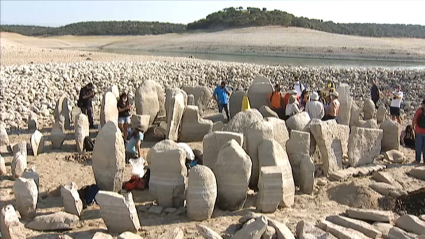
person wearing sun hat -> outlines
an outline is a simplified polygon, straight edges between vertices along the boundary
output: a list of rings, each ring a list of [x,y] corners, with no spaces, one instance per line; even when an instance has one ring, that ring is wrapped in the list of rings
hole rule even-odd
[[[311,119],[322,119],[325,115],[324,105],[319,100],[319,95],[317,92],[313,92],[311,96],[310,95],[310,100],[306,105],[305,110],[309,115]]]
[[[133,128],[130,135],[130,138],[125,147],[126,148],[125,159],[127,164],[128,164],[130,159],[134,159],[138,158],[142,156],[142,152],[141,148],[144,137],[144,132],[143,125],[140,123],[142,122],[134,121],[132,127]]]
[[[330,102],[326,110],[326,115],[324,119],[325,120],[329,120],[336,119],[339,113],[340,105],[340,103],[338,99],[339,95],[338,92],[334,91],[330,93]]]
[[[298,95],[298,92],[295,90],[289,90],[285,95],[284,99],[284,103],[285,109],[288,104],[289,104],[289,100],[290,96],[294,95],[292,96],[296,97],[297,101],[300,99]]]

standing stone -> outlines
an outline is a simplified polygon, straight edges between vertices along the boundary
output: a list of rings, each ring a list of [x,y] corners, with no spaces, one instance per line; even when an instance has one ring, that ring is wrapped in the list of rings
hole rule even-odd
[[[151,160],[153,152],[170,150],[175,149],[181,149],[185,151],[186,153],[186,149],[179,144],[173,141],[169,140],[162,140],[154,145],[152,148],[150,148],[146,156],[146,162],[150,165],[152,160]],[[186,155],[185,156],[186,158]]]
[[[350,135],[349,144],[349,162],[352,167],[355,167],[363,165],[372,164],[376,156],[380,155],[381,147],[381,142],[383,135],[383,131],[379,129],[369,129],[357,127],[353,127]]]
[[[1,175],[5,175],[7,174],[6,165],[5,167],[5,162],[4,158],[0,155],[0,177]]]
[[[171,90],[171,93],[167,93],[167,105],[168,105],[167,110],[167,131],[166,138],[175,141],[177,141],[179,136],[179,130],[185,107],[185,98],[181,91],[177,90]]]
[[[258,183],[259,192],[257,196],[256,209],[264,213],[271,213],[275,212],[275,211],[282,200],[284,193],[284,185],[283,171],[280,167],[276,166],[271,166],[267,167],[261,167],[259,180]]]
[[[203,140],[204,136],[212,131],[213,126],[213,122],[209,120],[202,119],[200,115],[198,110],[198,106],[187,106],[182,117],[181,124],[181,130],[179,138],[179,141],[186,142],[194,142]]]
[[[113,85],[109,87],[107,91],[108,92],[114,93],[113,94],[118,101],[119,97],[120,96],[118,87],[115,85]]]
[[[251,108],[259,109],[264,105],[268,105],[268,96],[273,90],[272,86],[269,81],[267,82],[263,82],[255,83],[255,82],[249,87],[247,95],[249,99]]]
[[[300,170],[301,164],[304,160],[311,160],[309,155],[310,143],[310,134],[302,131],[292,130],[290,139],[288,140],[286,145],[286,149],[290,162],[292,169],[294,180],[295,185],[300,186],[301,178],[303,177]]]
[[[117,125],[118,125],[118,115],[117,100],[112,92],[106,92],[103,96],[103,98],[101,103],[101,107],[100,122],[102,128],[108,121],[111,121]]]
[[[83,205],[78,192],[78,188],[76,184],[73,182],[71,184],[63,186],[61,189],[61,195],[63,200],[63,204],[66,212],[74,215],[79,216],[81,215],[83,209]]]
[[[224,131],[218,131],[207,134],[204,138],[203,143],[203,164],[213,170],[218,159],[218,155],[222,147],[227,144],[231,139],[235,140],[241,147],[243,144],[243,135],[239,133],[228,132]]]
[[[26,153],[20,152],[22,151],[17,151],[14,155],[12,160],[11,169],[12,175],[14,178],[18,178],[22,176],[23,173],[27,167],[27,162]],[[26,151],[26,147],[25,146],[25,151]]]
[[[386,119],[387,111],[384,105],[381,104],[378,109],[377,112],[377,123],[380,124]]]
[[[373,129],[378,129],[379,127],[376,120],[375,119],[371,119],[366,121],[362,120],[359,120],[358,127]]]
[[[53,150],[54,149],[59,149],[61,148],[66,137],[64,130],[63,124],[61,122],[57,122],[53,124],[50,136],[50,138]]]
[[[31,146],[34,156],[36,156],[41,153],[43,152],[44,144],[44,137],[40,131],[36,130],[35,131],[32,135],[30,140],[31,144]]]
[[[251,174],[251,169],[252,165],[250,157],[248,156],[240,145],[240,143],[233,139],[224,144],[217,156],[217,161],[213,169],[217,182],[217,204],[220,209],[233,211],[241,209],[246,201],[248,184]]]
[[[280,146],[284,149],[286,148],[286,144],[289,139],[289,133],[287,129],[285,121],[278,118],[270,117],[269,118],[265,118],[264,121],[271,124],[273,129],[273,138],[276,142],[280,144]]]
[[[12,205],[8,205],[4,207],[3,208],[1,212],[1,231],[2,239],[25,239],[26,237],[24,232],[24,228],[23,224],[19,221],[19,218],[13,206]]]
[[[340,107],[338,116],[337,120],[338,124],[349,125],[350,122],[351,112],[352,103],[353,101],[350,95],[350,86],[347,84],[343,83],[338,86],[336,90],[339,94]]]
[[[286,152],[275,140],[271,139],[265,139],[259,144],[258,148],[259,168],[267,166],[282,166],[286,164],[286,162],[289,162],[288,156]]]
[[[152,196],[158,201],[158,205],[164,207],[174,207],[176,208],[183,207],[185,198],[186,181],[187,171],[185,164],[186,158],[186,152],[183,148],[172,149],[164,148],[166,149],[159,148],[153,148],[149,151],[150,157],[149,166],[151,174],[149,184],[149,190]]]
[[[96,183],[100,190],[104,190],[117,192],[121,190],[123,179],[123,174],[125,166],[125,152],[123,139],[120,130],[116,124],[111,121],[108,121],[99,132],[96,138],[96,143],[93,151],[92,166],[95,177]]]
[[[38,129],[38,125],[37,116],[35,113],[31,112],[28,117],[28,130],[30,131],[34,131]]]
[[[78,153],[79,152],[80,153],[84,151],[84,138],[89,136],[89,124],[88,117],[84,114],[81,113],[77,116],[76,121],[74,124],[75,132],[75,139]]]
[[[142,85],[137,89],[135,97],[136,114],[141,115],[150,115],[150,120],[149,124],[151,125],[155,120],[160,110],[160,106],[158,94],[157,82],[151,80],[147,80],[142,83]]]
[[[8,149],[7,149],[10,145],[8,135],[6,130],[3,124],[1,122],[0,124],[0,152],[8,152]]]
[[[65,94],[61,96],[56,103],[56,105],[54,113],[55,122],[62,122],[65,128],[65,129],[69,130],[70,128],[71,114],[70,116],[71,111],[69,105],[69,101],[66,94]],[[63,118],[63,122],[62,120]]]
[[[258,218],[252,223],[238,231],[232,238],[235,239],[261,239],[261,237],[264,233],[266,231],[267,225],[267,218],[264,216]]]
[[[206,110],[209,103],[212,97],[212,93],[210,89],[208,87],[204,86],[183,86],[182,89],[183,90],[189,95],[193,95],[194,97],[194,105],[198,106],[199,107],[199,111],[201,114]]]
[[[314,177],[315,167],[314,163],[310,157],[303,157],[300,166],[300,190],[304,193],[308,194],[312,194],[313,193],[314,185]]]
[[[195,105],[195,100],[194,95],[190,94],[188,96],[188,105],[195,106],[196,104]]]
[[[132,128],[136,128],[140,127],[145,133],[147,131],[149,127],[150,115],[141,115],[133,114],[131,117],[131,126]]]
[[[399,125],[397,122],[390,120],[386,120],[380,125],[380,129],[383,130],[383,135],[381,144],[382,148],[382,151],[397,150],[400,148]]]
[[[35,167],[31,167],[33,168],[29,168],[25,169],[21,177],[27,179],[33,179],[37,187],[38,190],[39,188],[39,176],[35,169]]]
[[[107,227],[109,232],[117,234],[128,231],[133,232],[137,232],[141,228],[140,223],[135,205],[134,206],[133,198],[131,193],[127,193],[123,195],[114,192],[100,191],[96,194],[96,201],[100,208],[100,212],[103,220]]]
[[[354,126],[358,126],[360,118],[361,110],[355,102],[352,103],[351,111],[350,124],[349,123],[350,128]]]
[[[264,118],[271,117],[279,118],[278,114],[269,107],[267,105],[263,105],[259,110],[259,111],[262,115]]]
[[[186,199],[187,213],[188,217],[192,220],[199,221],[210,219],[214,209],[214,205],[217,197],[217,186],[215,177],[213,173],[209,167],[198,165],[190,169]]]
[[[75,125],[75,124],[77,120],[78,115],[82,113],[81,109],[78,107],[76,106],[72,109],[71,114],[71,118],[74,125]]]
[[[261,121],[263,118],[260,112],[256,109],[248,109],[235,115],[232,119],[227,125],[225,131],[227,131],[239,133],[245,133],[246,129],[253,123],[259,121]]]
[[[323,162],[322,169],[324,174],[327,175],[332,172],[338,171],[342,166],[342,145],[341,140],[336,137],[334,133],[334,127],[332,127],[333,124],[329,122],[325,122],[317,119],[313,119],[310,124],[310,129],[319,148],[322,158]]]
[[[21,177],[16,179],[13,189],[15,196],[17,209],[24,220],[31,220],[35,217],[36,213],[36,208],[38,196],[38,192],[36,184],[33,179],[26,179]]]
[[[159,83],[155,81],[156,91],[158,99],[159,107],[159,111],[158,116],[164,116],[166,115],[165,104],[165,92],[163,88]]]
[[[363,110],[364,120],[369,120],[374,118],[375,114],[375,106],[374,102],[370,99],[368,99],[364,101]]]
[[[229,99],[229,109],[230,117],[233,119],[237,113],[241,112],[242,106],[243,97],[246,95],[245,92],[241,91],[235,91],[237,92],[232,92],[232,93]]]
[[[253,79],[252,84],[261,84],[266,83],[271,84],[270,80],[267,78],[263,76],[259,75],[258,75]]]
[[[307,126],[311,119],[308,113],[306,112],[301,112],[290,117],[286,122],[288,129],[293,130],[297,130],[302,131]]]

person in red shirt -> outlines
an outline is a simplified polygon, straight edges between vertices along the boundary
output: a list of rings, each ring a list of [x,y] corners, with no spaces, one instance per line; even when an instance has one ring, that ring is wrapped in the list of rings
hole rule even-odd
[[[423,153],[424,162],[425,164],[425,150],[424,152],[425,146],[425,98],[422,102],[422,107],[417,110],[413,119],[412,126],[413,130],[415,131],[416,137],[415,158],[415,162],[420,164],[421,160],[421,153]]]

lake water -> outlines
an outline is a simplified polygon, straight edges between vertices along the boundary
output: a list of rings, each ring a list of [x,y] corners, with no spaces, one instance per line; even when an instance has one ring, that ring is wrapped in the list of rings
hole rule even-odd
[[[286,65],[312,67],[314,66],[319,67],[327,67],[331,66],[336,67],[354,67],[377,68],[381,67],[384,68],[420,69],[425,69],[425,62],[403,62],[387,61],[365,60],[354,60],[332,59],[307,58],[289,57],[252,56],[235,55],[227,54],[210,54],[196,53],[174,52],[150,51],[139,51],[131,49],[102,49],[101,52],[105,52],[122,54],[145,55],[175,57],[187,57],[190,55],[197,59],[212,60],[232,62],[249,63],[273,65]]]

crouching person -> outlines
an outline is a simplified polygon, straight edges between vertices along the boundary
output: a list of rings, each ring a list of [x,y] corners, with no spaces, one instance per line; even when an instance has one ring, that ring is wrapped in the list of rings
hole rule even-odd
[[[136,159],[142,156],[142,144],[144,137],[144,132],[141,125],[138,126],[133,128],[130,134],[130,138],[126,145],[126,154],[125,152],[126,160],[126,164],[128,164],[130,159]]]

